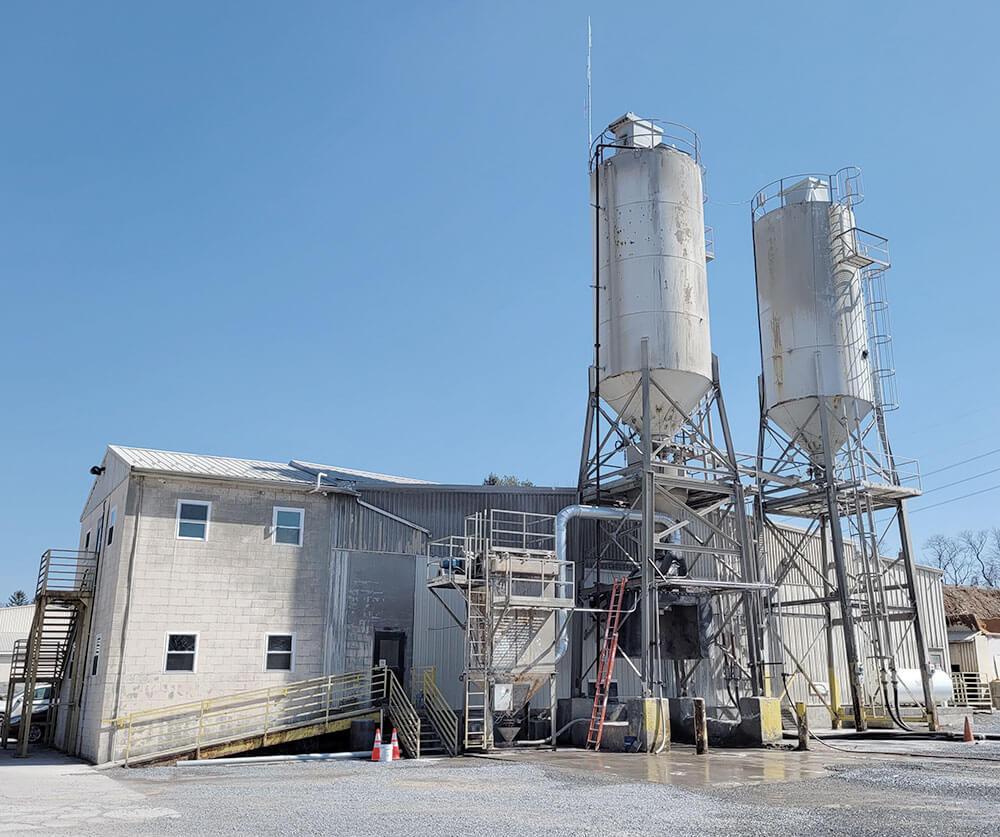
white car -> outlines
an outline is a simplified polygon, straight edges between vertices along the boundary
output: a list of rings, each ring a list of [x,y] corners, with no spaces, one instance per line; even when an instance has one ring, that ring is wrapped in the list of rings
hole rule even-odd
[[[47,720],[48,711],[52,703],[52,685],[41,685],[34,688],[32,706],[32,720],[28,739],[30,743],[35,743],[42,739],[43,727]],[[23,691],[15,695],[11,705],[11,714],[8,732],[9,737],[13,738],[17,736],[20,724],[24,697]]]

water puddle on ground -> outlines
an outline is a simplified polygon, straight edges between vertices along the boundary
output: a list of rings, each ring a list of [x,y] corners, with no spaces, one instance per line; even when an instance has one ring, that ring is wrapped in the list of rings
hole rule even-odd
[[[828,774],[827,765],[840,759],[824,753],[771,750],[710,750],[708,754],[699,756],[692,747],[677,745],[658,755],[609,753],[567,749],[556,751],[521,751],[502,755],[504,759],[601,774],[607,779],[628,782],[648,782],[692,788],[721,787],[770,782],[795,781],[820,777]]]

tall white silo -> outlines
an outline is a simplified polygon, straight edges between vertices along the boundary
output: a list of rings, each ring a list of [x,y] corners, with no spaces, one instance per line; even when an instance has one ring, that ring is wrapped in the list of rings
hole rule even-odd
[[[633,429],[642,430],[642,400],[632,396],[642,377],[641,341],[647,337],[652,381],[670,396],[668,400],[654,387],[651,393],[651,427],[654,437],[672,437],[712,386],[712,359],[709,326],[702,174],[695,134],[687,142],[665,137],[662,125],[628,114],[609,126],[615,137],[613,153],[602,160],[591,175],[592,205],[598,206],[595,235],[598,287],[597,291],[600,395]]]
[[[819,399],[824,396],[836,415],[829,428],[832,455],[843,446],[852,427],[871,411],[875,399],[860,269],[867,261],[859,252],[850,198],[836,200],[830,178],[810,176],[783,180],[772,195],[762,191],[754,201],[753,231],[766,414],[769,418],[814,459],[820,457],[823,448]]]

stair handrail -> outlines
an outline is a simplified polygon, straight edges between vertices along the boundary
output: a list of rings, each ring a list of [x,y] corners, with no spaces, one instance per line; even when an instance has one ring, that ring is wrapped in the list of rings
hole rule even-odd
[[[320,724],[378,709],[387,704],[389,683],[383,668],[359,670],[194,701],[127,713],[114,718],[102,720],[102,726],[110,726],[112,732],[125,732],[125,742],[116,742],[112,761],[119,752],[126,765],[140,757],[146,759],[193,751],[198,757],[201,748],[253,736],[261,736],[264,745],[270,733],[313,724]]]
[[[388,711],[397,731],[400,745],[407,754],[414,758],[420,758],[420,735],[421,721],[418,713],[392,669],[385,667],[381,669],[385,679]]]
[[[92,593],[95,587],[97,560],[96,552],[86,550],[61,550],[49,549],[44,552],[40,560],[39,571],[36,587],[36,599],[51,593]]]
[[[436,685],[435,674],[432,666],[429,670],[425,670],[422,685],[424,702],[423,707],[433,728],[438,735],[449,755],[456,756],[460,753],[459,720],[458,715],[453,711]]]

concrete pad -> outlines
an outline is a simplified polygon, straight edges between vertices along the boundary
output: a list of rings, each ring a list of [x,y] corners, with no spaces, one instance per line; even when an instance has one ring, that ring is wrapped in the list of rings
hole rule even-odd
[[[51,750],[34,750],[28,759],[15,759],[11,750],[0,750],[0,809],[5,813],[0,820],[0,833],[54,832],[78,833],[85,828],[89,831],[97,830],[102,823],[135,823],[178,818],[178,812],[170,808],[147,805],[145,795],[128,789],[108,774],[78,760]]]

